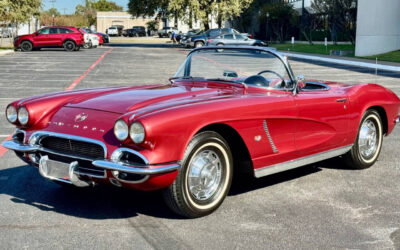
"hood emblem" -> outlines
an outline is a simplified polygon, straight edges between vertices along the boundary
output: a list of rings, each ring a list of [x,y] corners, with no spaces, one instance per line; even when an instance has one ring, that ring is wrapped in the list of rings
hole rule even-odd
[[[88,116],[88,114],[82,113],[77,115],[76,115],[74,120],[76,121],[74,122],[81,122],[85,120]]]

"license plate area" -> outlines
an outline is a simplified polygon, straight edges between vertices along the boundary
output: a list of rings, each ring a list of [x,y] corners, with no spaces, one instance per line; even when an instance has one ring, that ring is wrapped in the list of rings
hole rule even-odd
[[[42,156],[40,160],[39,166],[39,170],[42,175],[47,178],[52,179],[60,179],[69,180],[70,164],[51,160],[46,156]]]

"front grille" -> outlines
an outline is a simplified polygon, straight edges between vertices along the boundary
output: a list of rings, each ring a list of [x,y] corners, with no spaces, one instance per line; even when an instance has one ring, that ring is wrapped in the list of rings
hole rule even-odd
[[[89,159],[101,159],[105,158],[104,151],[103,147],[97,144],[88,142],[80,141],[51,136],[47,136],[40,140],[40,143],[43,148],[50,150],[55,153],[59,153],[64,155],[68,155],[86,158]]]

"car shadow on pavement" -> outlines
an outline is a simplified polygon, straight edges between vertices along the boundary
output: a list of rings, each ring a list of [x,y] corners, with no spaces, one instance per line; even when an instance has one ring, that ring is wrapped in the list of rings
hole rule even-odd
[[[343,158],[338,157],[333,158],[319,162],[301,167],[286,171],[263,177],[259,178],[254,177],[253,173],[241,174],[238,178],[237,175],[234,179],[229,195],[238,195],[256,190],[262,188],[264,188],[292,180],[317,173],[318,172],[323,171],[323,169],[336,169],[345,171],[350,170],[355,171],[344,164]]]
[[[153,43],[155,44],[149,43],[113,43],[111,44],[107,44],[107,46],[112,47],[124,47],[129,48],[127,47],[145,48],[166,48],[177,47],[178,49],[178,46],[176,45],[165,43]]]
[[[21,203],[33,206],[44,211],[50,211],[71,216],[95,220],[129,218],[137,216],[139,214],[143,214],[155,217],[179,219],[165,204],[162,196],[160,192],[143,192],[132,190],[123,189],[111,186],[98,186],[91,188],[79,188],[67,185],[60,185],[44,178],[40,175],[35,167],[26,165],[8,169],[0,170],[0,194],[11,196],[10,201],[17,203]]]

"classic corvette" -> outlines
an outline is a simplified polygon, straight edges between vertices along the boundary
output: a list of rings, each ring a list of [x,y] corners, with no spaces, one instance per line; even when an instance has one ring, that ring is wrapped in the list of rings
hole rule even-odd
[[[27,163],[37,167],[43,177],[59,183],[66,183],[81,187],[97,184],[106,184],[148,191],[162,189],[166,202],[171,209],[182,216],[193,218],[207,215],[219,207],[229,191],[233,174],[251,170],[256,178],[295,168],[330,158],[341,156],[350,167],[361,169],[372,166],[380,154],[383,136],[389,135],[399,121],[400,99],[391,91],[375,84],[350,85],[342,83],[305,80],[302,76],[295,77],[286,58],[270,48],[252,47],[207,47],[193,50],[168,84],[89,89],[48,94],[11,102],[6,109],[6,117],[17,129],[12,139],[3,143],[4,147],[15,151],[17,156]]]

